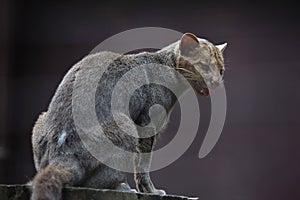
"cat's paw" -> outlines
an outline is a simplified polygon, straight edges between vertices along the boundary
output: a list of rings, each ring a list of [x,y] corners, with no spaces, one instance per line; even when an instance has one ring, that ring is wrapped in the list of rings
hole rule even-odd
[[[121,191],[129,191],[130,193],[131,189],[130,186],[126,183],[121,183],[114,189]]]
[[[159,189],[155,189],[152,193],[154,194],[161,195],[166,195],[166,192],[163,190]]]
[[[131,189],[130,192],[137,193],[137,190],[135,189]]]

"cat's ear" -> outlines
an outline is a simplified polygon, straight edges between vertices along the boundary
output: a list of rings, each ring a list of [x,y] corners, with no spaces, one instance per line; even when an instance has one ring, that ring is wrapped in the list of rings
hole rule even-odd
[[[223,53],[227,46],[227,43],[222,44],[215,46],[218,48],[221,53]]]
[[[190,33],[185,33],[181,38],[179,46],[179,48],[181,55],[186,56],[190,55],[190,51],[191,53],[198,45],[199,47],[199,42],[197,38],[194,34]]]

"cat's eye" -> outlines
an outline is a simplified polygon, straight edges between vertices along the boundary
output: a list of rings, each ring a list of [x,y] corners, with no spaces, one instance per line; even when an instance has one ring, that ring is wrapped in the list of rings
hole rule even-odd
[[[220,69],[220,75],[223,76],[225,71],[224,69]]]

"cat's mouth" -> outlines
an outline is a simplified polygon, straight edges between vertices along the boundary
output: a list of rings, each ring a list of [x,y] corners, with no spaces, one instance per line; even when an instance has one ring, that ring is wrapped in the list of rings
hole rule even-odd
[[[206,85],[206,84],[204,85],[199,82],[201,81],[193,81],[193,85],[194,91],[195,89],[197,93],[203,96],[209,96],[210,92],[209,94],[209,90]]]

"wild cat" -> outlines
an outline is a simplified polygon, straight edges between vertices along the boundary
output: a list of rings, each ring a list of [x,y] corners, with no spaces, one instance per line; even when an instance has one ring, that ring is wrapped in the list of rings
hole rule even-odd
[[[142,152],[152,152],[158,133],[162,132],[163,128],[153,133],[151,137],[141,138],[136,138],[125,133],[117,127],[110,109],[111,93],[117,82],[126,72],[145,64],[162,64],[179,73],[186,78],[196,93],[201,96],[209,96],[209,89],[215,88],[223,82],[224,66],[223,52],[227,44],[214,45],[207,40],[198,38],[189,32],[182,36],[180,40],[156,52],[145,52],[128,55],[121,55],[110,52],[101,52],[87,56],[72,67],[62,80],[49,106],[48,110],[40,115],[33,128],[32,141],[35,167],[38,172],[32,181],[32,200],[62,200],[62,187],[67,186],[76,186],[113,189],[127,191],[131,190],[127,182],[125,173],[107,166],[94,157],[84,146],[76,129],[72,115],[72,101],[76,77],[80,72],[88,77],[100,70],[101,66],[108,58],[117,56],[116,60],[109,65],[98,84],[95,97],[95,106],[98,119],[104,128],[104,134],[115,144],[125,150],[135,152],[134,165],[135,171],[134,175],[137,191],[165,195],[163,190],[156,189],[151,181],[148,169],[150,165],[151,157],[143,157]],[[176,96],[166,88],[150,84],[139,89],[131,100],[130,116],[123,114],[124,122],[131,121],[138,125],[143,126],[150,122],[148,113],[151,106],[157,103],[163,105],[169,115],[177,100]],[[176,79],[176,75],[171,76]],[[114,155],[110,155],[114,160]]]

